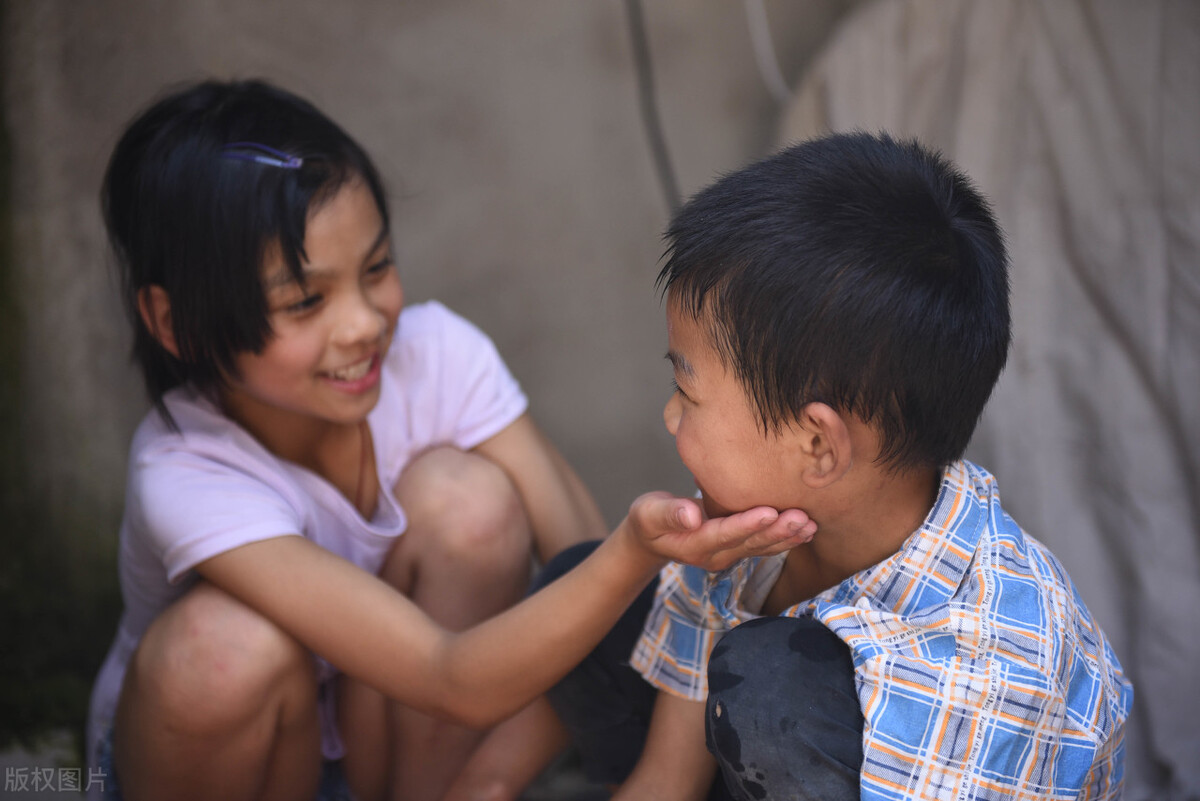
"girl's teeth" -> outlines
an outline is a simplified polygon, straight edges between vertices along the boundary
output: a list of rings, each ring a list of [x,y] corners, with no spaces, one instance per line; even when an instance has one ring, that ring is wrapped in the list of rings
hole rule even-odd
[[[372,360],[368,359],[356,365],[337,371],[331,373],[332,377],[338,380],[345,381],[354,381],[360,379],[366,375],[370,368]]]

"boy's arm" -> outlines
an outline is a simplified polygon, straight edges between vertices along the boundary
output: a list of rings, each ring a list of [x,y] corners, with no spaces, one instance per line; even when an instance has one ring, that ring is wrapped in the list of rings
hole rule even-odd
[[[717,763],[707,749],[705,741],[705,702],[689,700],[660,690],[656,701],[644,750],[632,774],[613,797],[615,801],[701,801],[706,797],[717,771]]]
[[[416,709],[480,727],[491,725],[522,708],[564,675],[590,651],[667,560],[674,559],[720,569],[743,557],[781,552],[811,538],[814,526],[802,512],[759,508],[725,518],[704,520],[696,502],[653,492],[638,499],[621,525],[579,566],[518,605],[462,633],[453,634],[441,628],[410,601],[381,580],[300,536],[281,536],[236,547],[198,564],[197,571],[351,676]]]
[[[703,801],[716,774],[717,764],[705,745],[705,702],[685,699],[665,692],[658,692],[644,749],[634,771],[613,797],[615,801]],[[443,801],[499,801],[518,798],[520,794],[567,744],[568,734],[545,699],[541,698],[517,715],[493,729],[477,749]]]
[[[526,413],[500,432],[476,447],[474,451],[500,466],[517,489],[531,523],[538,555],[543,563],[560,551],[579,542],[604,538],[609,532],[594,499],[581,480],[565,459]]]

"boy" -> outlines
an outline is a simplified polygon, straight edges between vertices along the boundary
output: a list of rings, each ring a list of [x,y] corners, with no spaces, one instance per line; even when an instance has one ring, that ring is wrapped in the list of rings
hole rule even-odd
[[[658,697],[627,683],[629,668],[603,654],[628,652],[632,642],[604,644],[550,695],[594,778],[620,785],[616,798],[879,799],[1117,798],[1121,794],[1122,737],[1133,694],[1116,658],[1058,561],[1002,511],[994,477],[961,457],[1005,360],[1010,340],[1006,248],[987,203],[952,165],[914,143],[858,133],[808,141],[730,175],[699,194],[674,218],[660,284],[665,288],[670,360],[677,386],[663,417],[712,517],[759,505],[806,510],[819,527],[813,542],[778,557],[752,558],[716,574],[674,564],[664,570],[630,661]]]

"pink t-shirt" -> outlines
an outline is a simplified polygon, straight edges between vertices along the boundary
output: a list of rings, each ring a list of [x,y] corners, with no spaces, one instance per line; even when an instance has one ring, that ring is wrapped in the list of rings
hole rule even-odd
[[[527,399],[485,333],[435,301],[405,308],[382,370],[380,400],[368,416],[380,485],[378,505],[371,520],[363,519],[344,496],[320,476],[271,454],[208,399],[188,386],[169,391],[165,401],[180,430],[173,432],[156,412],[149,413],[135,433],[131,447],[124,516],[120,532],[119,571],[125,609],[115,639],[93,689],[88,732],[91,764],[99,738],[110,729],[126,665],[151,620],[190,586],[195,565],[215,555],[247,543],[280,536],[301,535],[370,572],[378,572],[394,541],[406,530],[407,520],[391,489],[412,457],[430,446],[446,444],[469,450],[503,430],[527,409]],[[329,720],[323,720],[325,756],[340,757],[340,745]]]

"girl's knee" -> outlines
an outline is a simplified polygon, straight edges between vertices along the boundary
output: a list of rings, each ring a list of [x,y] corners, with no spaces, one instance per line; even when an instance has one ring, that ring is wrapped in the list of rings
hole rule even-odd
[[[270,703],[315,704],[316,686],[315,666],[311,654],[285,631],[219,589],[202,581],[155,620],[142,638],[127,675],[122,702],[146,704],[174,726],[199,732],[214,731],[254,716]]]
[[[521,559],[527,558],[531,544],[530,527],[520,497],[508,476],[499,466],[484,457],[443,446],[424,453],[408,466],[396,486],[396,496],[409,519],[409,531],[405,536],[424,536],[431,547],[455,560],[492,562],[505,554]]]

